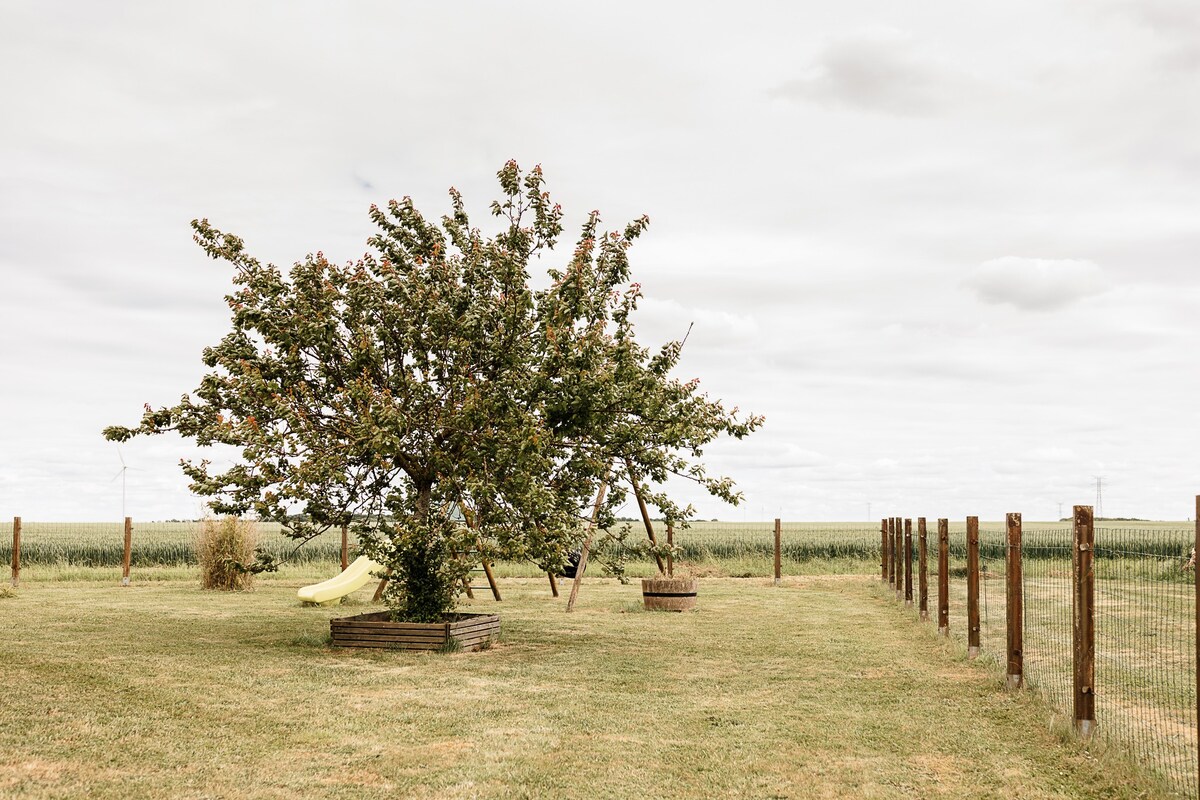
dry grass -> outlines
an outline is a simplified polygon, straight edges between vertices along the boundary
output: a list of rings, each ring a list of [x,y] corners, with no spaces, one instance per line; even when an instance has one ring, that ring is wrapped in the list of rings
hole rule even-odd
[[[207,593],[191,579],[141,582],[125,589],[107,582],[27,582],[6,604],[5,703],[0,706],[0,797],[333,797],[338,798],[595,797],[966,798],[1137,798],[1163,795],[1128,763],[1063,741],[1046,723],[1047,708],[1033,695],[1005,693],[993,665],[966,662],[957,646],[937,639],[931,627],[898,616],[890,596],[865,576],[793,578],[774,588],[769,580],[703,579],[699,612],[676,615],[641,613],[637,587],[587,579],[576,612],[568,616],[543,579],[505,579],[503,604],[480,598],[470,606],[503,613],[502,640],[488,652],[445,655],[329,650],[328,618],[364,611],[368,588],[347,608],[302,608],[293,593],[303,580],[265,579],[253,593]]]
[[[256,544],[256,524],[233,517],[226,517],[219,520],[205,519],[199,528],[195,545],[196,556],[199,564],[201,587],[207,589],[230,590],[247,590],[253,585],[254,575],[243,567],[253,561]]]

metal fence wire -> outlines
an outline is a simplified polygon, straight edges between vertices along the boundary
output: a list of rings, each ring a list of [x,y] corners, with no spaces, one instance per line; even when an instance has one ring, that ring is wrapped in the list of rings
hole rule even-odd
[[[1140,764],[1163,777],[1179,796],[1198,797],[1198,749],[1196,703],[1196,636],[1195,571],[1184,570],[1195,533],[1183,528],[1122,528],[1096,526],[1094,551],[1095,593],[1095,737],[1133,756]],[[1025,527],[1022,537],[1022,597],[1023,673],[1026,684],[1044,695],[1059,719],[1073,721],[1073,528],[1065,526]],[[1001,523],[979,524],[979,573],[980,653],[1005,664],[1007,657],[1006,529]],[[950,635],[965,644],[968,640],[967,603],[967,538],[964,524],[950,525],[949,562]],[[936,586],[936,558],[930,558],[931,586]],[[931,615],[936,615],[934,593],[931,589]]]
[[[124,522],[77,523],[35,522],[23,521],[21,528],[20,557],[22,566],[118,567],[122,565],[124,549]],[[196,566],[196,545],[203,523],[199,521],[139,523],[135,518],[132,531],[131,564],[135,568],[155,566]],[[302,548],[291,561],[298,563],[336,561],[340,559],[341,539],[340,530],[330,530]],[[274,524],[256,523],[256,540],[259,547],[277,558],[284,558],[296,545]],[[11,563],[13,544],[13,522],[6,519],[0,531],[0,563]],[[349,546],[354,547],[356,543],[352,532]]]
[[[1196,631],[1194,571],[1184,571],[1194,534],[1190,531],[1166,532],[1159,530],[1127,528],[1097,530],[1095,547],[1096,735],[1132,752],[1139,761],[1150,765],[1191,796],[1197,796]]]

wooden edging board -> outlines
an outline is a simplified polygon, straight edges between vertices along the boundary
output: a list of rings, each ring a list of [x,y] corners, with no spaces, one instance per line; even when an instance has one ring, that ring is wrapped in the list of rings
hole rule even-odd
[[[479,650],[498,636],[500,629],[500,616],[493,614],[458,614],[443,623],[397,623],[387,619],[388,611],[368,613],[350,617],[332,619],[330,623],[332,647],[358,647],[388,649],[437,650],[445,647],[450,639],[456,640],[463,651]]]

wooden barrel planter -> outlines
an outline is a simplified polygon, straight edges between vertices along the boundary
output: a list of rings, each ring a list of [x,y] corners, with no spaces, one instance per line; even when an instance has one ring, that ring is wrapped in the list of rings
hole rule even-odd
[[[694,578],[677,578],[657,577],[642,580],[644,606],[646,610],[674,611],[683,611],[695,608],[697,600],[698,581]]]
[[[446,648],[450,640],[456,640],[461,651],[476,651],[488,646],[500,632],[500,616],[493,614],[451,614],[444,623],[417,623],[395,622],[388,619],[388,612],[383,611],[330,620],[333,647],[349,647],[435,651]]]

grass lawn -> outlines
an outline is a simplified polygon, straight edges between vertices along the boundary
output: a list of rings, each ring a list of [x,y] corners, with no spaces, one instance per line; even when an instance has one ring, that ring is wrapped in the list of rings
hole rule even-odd
[[[331,650],[326,644],[329,618],[366,611],[370,588],[339,608],[302,608],[293,591],[314,577],[296,573],[264,581],[248,594],[204,592],[184,569],[155,574],[144,571],[124,590],[113,580],[40,579],[32,570],[14,596],[0,597],[2,689],[0,697],[0,797],[430,797],[504,797],[1123,798],[1164,796],[1164,791],[1116,754],[1090,751],[1060,734],[1036,695],[1006,693],[994,662],[966,662],[960,649],[902,611],[875,576],[793,576],[777,588],[765,579],[708,578],[701,581],[700,611],[680,615],[641,612],[639,588],[601,579],[586,580],[576,612],[564,614],[565,598],[552,599],[545,578],[504,578],[504,603],[478,599],[466,606],[503,613],[503,639],[488,652],[444,654]]]

